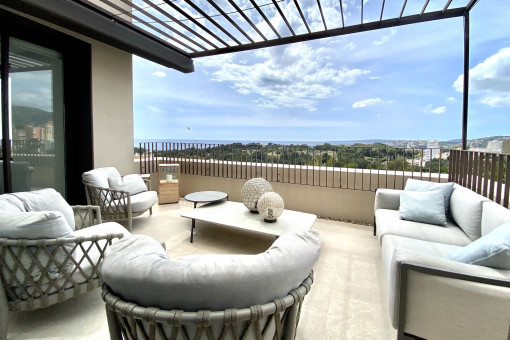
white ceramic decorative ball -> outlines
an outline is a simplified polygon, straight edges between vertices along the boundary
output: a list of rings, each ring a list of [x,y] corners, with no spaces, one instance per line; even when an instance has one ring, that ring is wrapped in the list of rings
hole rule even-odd
[[[264,193],[272,191],[272,187],[270,183],[266,180],[262,178],[254,178],[247,181],[243,186],[241,190],[242,201],[245,206],[252,212],[258,212],[257,207],[257,203],[259,199]]]
[[[274,192],[267,192],[260,197],[258,201],[258,210],[260,214],[264,219],[265,222],[276,222],[277,218],[280,217],[283,212],[284,208],[284,202],[281,196]]]

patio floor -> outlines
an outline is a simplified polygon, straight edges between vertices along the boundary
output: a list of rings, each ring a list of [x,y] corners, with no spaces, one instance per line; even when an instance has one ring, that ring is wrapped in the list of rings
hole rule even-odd
[[[323,244],[320,258],[315,267],[315,279],[311,291],[305,299],[296,339],[324,340],[329,339],[396,339],[396,332],[391,326],[388,316],[380,255],[380,246],[377,238],[372,235],[372,227],[321,219],[317,219],[314,228],[320,232]],[[173,258],[195,253],[237,253],[254,254],[265,251],[274,241],[274,237],[198,222],[193,245],[189,243],[190,220],[180,217],[181,213],[194,207],[192,203],[181,200],[178,204],[171,204],[154,207],[152,217],[147,213],[133,220],[133,233],[149,235],[160,241],[165,241],[168,253]],[[109,339],[103,300],[100,296],[101,290],[97,289],[81,296],[47,308],[29,312],[10,313],[8,340],[25,339]]]

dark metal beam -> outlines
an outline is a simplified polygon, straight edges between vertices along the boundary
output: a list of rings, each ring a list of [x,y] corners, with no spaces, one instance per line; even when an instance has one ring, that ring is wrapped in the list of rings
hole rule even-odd
[[[215,8],[227,21],[231,24],[241,33],[252,43],[254,43],[254,40],[238,25],[235,21],[231,19],[229,15],[214,2],[214,0],[207,0],[209,4]]]
[[[250,0],[251,3],[258,12],[262,17],[267,24],[272,30],[279,39],[281,39],[281,36],[277,30],[271,23],[270,21],[257,4],[254,0]]]
[[[2,154],[3,166],[1,170],[4,174],[3,179],[3,184],[4,192],[12,192],[11,179],[11,164],[10,160],[11,150],[10,141],[11,137],[9,131],[11,123],[9,119],[9,110],[10,106],[9,99],[9,37],[6,33],[1,36],[1,68],[0,72],[1,82],[1,103],[2,101],[1,110],[2,134]]]
[[[277,1],[276,0],[272,0],[273,3],[280,15],[286,24],[292,35],[294,36],[296,35],[293,29],[287,19],[283,12],[279,6]]]
[[[302,11],[297,0],[294,0],[294,3],[299,13],[304,24],[305,25],[308,32],[309,33],[311,33],[311,31],[309,27],[308,23],[307,23]]]
[[[320,0],[317,0],[317,4],[319,9],[322,20],[325,30],[328,30],[325,18],[323,12],[322,7],[320,3]]]
[[[463,16],[465,12],[463,8],[447,10],[444,14],[440,11],[425,13],[420,16],[419,14],[398,18],[394,18],[385,20],[366,23],[362,25],[355,25],[332,29],[325,31],[312,32],[294,36],[284,37],[282,39],[259,42],[212,51],[208,51],[190,54],[192,58],[236,52],[280,45],[330,37],[350,34],[392,27],[436,20]]]
[[[463,74],[464,72],[463,81],[463,99],[462,122],[462,150],[467,150],[467,139],[468,117],[468,108],[469,86],[469,11],[464,13],[464,63]]]
[[[232,0],[228,0],[228,1],[231,5],[244,20],[251,26],[264,41],[268,41],[268,40],[264,35],[256,26],[247,16],[241,8]]]
[[[189,56],[143,32],[135,30],[122,22],[116,21],[114,17],[98,11],[82,3],[78,3],[70,0],[51,0],[46,1],[32,0],[2,0],[2,4],[8,7],[36,17],[110,45],[170,68],[186,73],[194,71],[193,61]]]

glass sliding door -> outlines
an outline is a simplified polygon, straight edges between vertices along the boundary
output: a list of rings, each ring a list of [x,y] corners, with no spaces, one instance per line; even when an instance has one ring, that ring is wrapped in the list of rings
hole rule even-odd
[[[8,54],[9,66],[9,95],[8,120],[1,123],[9,125],[10,145],[11,184],[13,192],[22,191],[27,191],[50,187],[55,189],[65,196],[64,119],[63,72],[62,53],[12,37],[9,40],[9,50]]]

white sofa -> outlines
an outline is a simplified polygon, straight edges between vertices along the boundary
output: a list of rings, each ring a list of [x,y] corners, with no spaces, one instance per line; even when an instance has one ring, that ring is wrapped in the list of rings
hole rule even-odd
[[[401,197],[409,194],[408,190],[377,189],[374,208],[375,218],[375,232],[382,245],[382,258],[387,292],[389,314],[393,327],[398,330],[398,339],[408,334],[428,339],[507,339],[510,328],[510,270],[491,267],[480,261],[467,261],[459,262],[459,255],[478,247],[504,228],[510,231],[510,211],[502,206],[466,188],[455,184],[449,200],[446,225],[437,225],[400,219]],[[504,257],[505,264],[510,262],[510,258]]]
[[[102,223],[99,207],[89,206],[69,206],[62,196],[52,188],[28,192],[22,192],[0,195],[0,340],[7,339],[8,317],[9,311],[26,311],[50,306],[99,287],[102,282],[100,270],[105,251],[114,240],[131,234],[124,227],[114,222]]]

